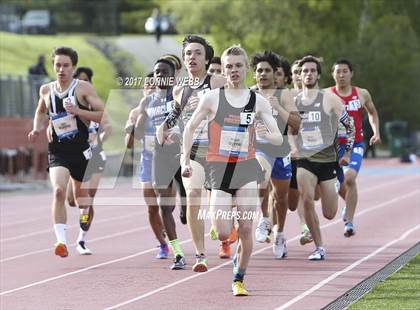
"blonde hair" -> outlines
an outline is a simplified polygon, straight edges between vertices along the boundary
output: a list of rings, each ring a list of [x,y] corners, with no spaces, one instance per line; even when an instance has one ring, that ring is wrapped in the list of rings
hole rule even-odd
[[[222,65],[224,62],[224,58],[231,55],[238,56],[242,55],[244,57],[246,65],[248,66],[248,57],[246,51],[239,45],[241,44],[236,44],[238,45],[234,45],[228,48],[222,53],[221,57]]]

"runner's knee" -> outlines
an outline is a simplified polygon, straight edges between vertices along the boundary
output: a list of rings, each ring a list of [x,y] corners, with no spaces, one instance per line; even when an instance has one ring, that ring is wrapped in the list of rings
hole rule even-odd
[[[65,198],[66,193],[66,189],[59,186],[58,186],[54,188],[54,197],[55,199],[61,201],[59,200],[64,200]]]
[[[330,220],[334,219],[334,218],[336,214],[337,208],[334,209],[336,210],[332,209],[323,210],[323,215],[326,219]]]

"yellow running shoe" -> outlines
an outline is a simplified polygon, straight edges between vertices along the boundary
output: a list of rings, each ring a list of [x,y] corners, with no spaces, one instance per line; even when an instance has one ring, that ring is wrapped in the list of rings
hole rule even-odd
[[[246,290],[244,285],[243,282],[238,281],[234,281],[232,284],[232,289],[234,297],[235,296],[248,296],[249,294],[247,290]]]

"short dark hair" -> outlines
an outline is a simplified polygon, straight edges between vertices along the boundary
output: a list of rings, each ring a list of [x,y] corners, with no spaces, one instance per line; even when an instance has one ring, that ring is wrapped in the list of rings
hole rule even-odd
[[[163,58],[158,59],[155,63],[155,65],[159,63],[164,63],[171,67],[173,73],[175,73],[175,65],[173,61]]]
[[[180,70],[182,67],[182,63],[178,56],[177,56],[173,54],[166,54],[162,56],[161,55],[160,59],[166,59],[172,61],[174,63],[176,70]]]
[[[317,69],[318,74],[320,75],[322,71],[321,67],[321,63],[320,59],[316,57],[311,55],[306,55],[308,56],[305,56],[299,61],[298,66],[300,67],[304,66],[302,65],[309,62],[313,62],[316,63]]]
[[[74,78],[78,78],[81,73],[85,73],[87,75],[89,82],[92,82],[93,72],[91,68],[87,67],[78,67],[75,72],[73,76]]]
[[[57,47],[53,49],[52,55],[52,59],[53,63],[54,61],[55,56],[60,55],[65,55],[69,57],[70,57],[71,61],[73,66],[76,66],[78,62],[78,56],[77,52],[73,49],[69,47],[60,46],[62,47]]]
[[[185,49],[188,44],[195,43],[201,44],[204,48],[205,52],[205,59],[209,61],[206,65],[206,70],[208,69],[210,62],[214,55],[214,50],[210,43],[204,38],[200,36],[194,35],[186,35],[182,43],[182,58],[185,59]]]
[[[288,61],[285,57],[281,56],[279,56],[280,62],[280,66],[283,70],[284,74],[286,78],[286,84],[290,84],[292,80],[291,66],[290,65]]]
[[[338,65],[342,64],[347,65],[350,71],[353,72],[353,67],[351,62],[350,61],[350,60],[343,58],[341,58],[337,60],[332,66],[332,72],[333,72],[336,65]]]
[[[217,64],[221,65],[221,58],[217,56],[216,56],[212,58],[210,62],[210,64]]]
[[[251,60],[251,64],[253,68],[254,72],[256,69],[258,64],[262,62],[268,62],[272,68],[274,73],[281,65],[280,62],[280,56],[275,53],[271,51],[265,51],[262,53],[257,53],[252,56]]]

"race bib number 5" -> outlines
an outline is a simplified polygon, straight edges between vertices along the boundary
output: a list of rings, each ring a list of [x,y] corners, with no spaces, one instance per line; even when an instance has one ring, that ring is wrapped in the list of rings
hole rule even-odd
[[[253,123],[254,122],[255,114],[254,112],[241,112],[240,115],[240,125],[249,125]]]

